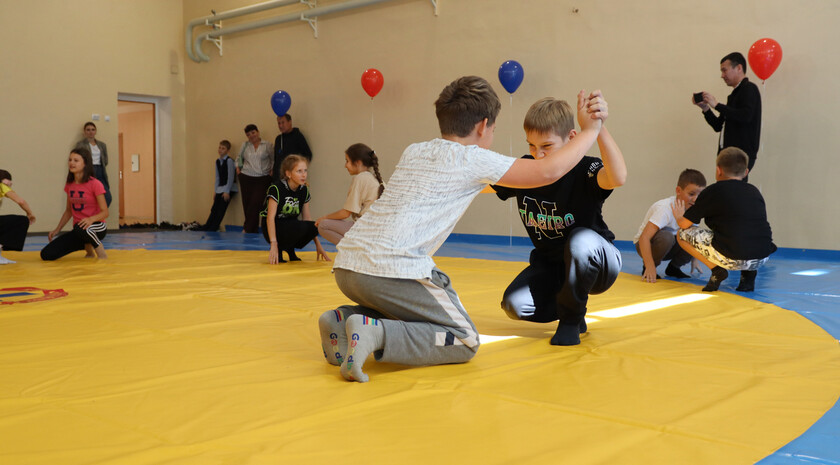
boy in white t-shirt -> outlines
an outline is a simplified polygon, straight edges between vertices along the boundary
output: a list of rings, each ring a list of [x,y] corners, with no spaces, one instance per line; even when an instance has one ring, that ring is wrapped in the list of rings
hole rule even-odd
[[[648,210],[638,232],[634,238],[634,242],[637,252],[643,259],[642,276],[645,282],[653,283],[662,278],[656,272],[656,268],[663,260],[670,261],[665,271],[666,276],[682,279],[690,277],[682,271],[681,267],[691,261],[691,255],[680,247],[676,239],[676,234],[680,230],[672,211],[672,205],[676,199],[682,200],[687,207],[694,204],[698,196],[706,186],[706,180],[702,173],[693,169],[686,169],[679,175],[676,195],[655,202]],[[698,262],[692,261],[692,271],[699,268]]]
[[[487,150],[492,144],[496,118],[501,107],[498,97],[486,80],[472,75],[458,79],[446,86],[435,103],[442,138],[410,145],[403,154],[383,194],[355,224],[339,244],[334,269],[337,285],[345,295],[356,303],[325,312],[319,320],[323,350],[329,363],[341,366],[341,374],[348,380],[366,382],[369,377],[361,370],[365,361],[372,352],[377,360],[409,365],[428,365],[466,362],[473,357],[479,345],[478,332],[451,286],[449,277],[437,268],[431,257],[448,236],[475,196],[488,184],[516,187],[538,187],[556,181],[578,163],[597,138],[602,122],[607,116],[607,105],[597,90],[587,97],[582,90],[578,96],[578,117],[582,132],[568,144],[539,160],[515,159]]]

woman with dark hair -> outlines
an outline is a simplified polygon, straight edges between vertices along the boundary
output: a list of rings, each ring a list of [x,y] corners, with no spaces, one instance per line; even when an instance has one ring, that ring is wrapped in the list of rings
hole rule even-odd
[[[106,226],[104,221],[109,215],[105,198],[105,189],[102,183],[94,177],[94,170],[90,152],[85,147],[77,147],[71,151],[68,160],[68,173],[64,190],[67,194],[66,208],[56,228],[48,234],[49,243],[41,250],[41,258],[48,261],[55,260],[75,251],[83,250],[90,246],[100,259],[108,258],[101,241],[106,236]],[[72,217],[73,230],[58,236],[59,232]],[[93,257],[90,250],[87,256]]]
[[[342,208],[318,219],[315,223],[321,236],[332,243],[337,245],[358,218],[364,214],[373,202],[379,198],[384,190],[384,184],[380,174],[378,158],[373,150],[365,144],[359,143],[350,146],[345,152],[345,167],[352,178],[351,185],[344,204]]]
[[[273,148],[272,144],[261,139],[257,126],[249,123],[244,130],[248,141],[242,145],[236,163],[245,220],[244,225],[244,233],[259,233],[260,214],[267,190],[272,183],[273,163]]]
[[[79,141],[76,145],[77,148],[86,148],[91,154],[94,177],[102,183],[105,189],[105,195],[106,205],[110,206],[112,199],[109,183],[107,176],[106,167],[108,163],[108,152],[105,143],[96,139],[97,130],[96,125],[92,122],[86,122],[84,126],[84,132],[85,138]]]

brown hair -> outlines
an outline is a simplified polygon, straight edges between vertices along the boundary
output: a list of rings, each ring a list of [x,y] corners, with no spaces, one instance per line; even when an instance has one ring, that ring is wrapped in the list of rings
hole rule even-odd
[[[726,176],[740,178],[745,177],[748,164],[748,157],[744,151],[736,147],[727,147],[720,151],[716,160],[716,164]]]
[[[227,140],[221,140],[219,144],[226,147],[229,151],[231,148],[231,143]]]
[[[694,184],[700,187],[705,187],[707,184],[706,180],[704,176],[700,171],[693,169],[685,169],[679,176],[678,181],[678,185],[681,189],[685,189],[690,184]]]
[[[95,130],[97,128],[95,124],[93,122],[89,121],[84,124],[83,129],[85,129],[89,126],[93,126]]]
[[[436,112],[441,134],[465,137],[471,133],[477,123],[487,119],[489,125],[494,124],[501,107],[500,102],[496,93],[485,79],[475,76],[465,76],[454,81],[444,88],[435,102]]]
[[[356,143],[347,148],[345,152],[351,162],[361,161],[364,166],[373,169],[373,173],[379,184],[377,199],[381,196],[384,191],[384,183],[380,174],[378,158],[373,150],[363,143]]]
[[[82,157],[85,165],[82,174],[81,183],[85,183],[94,177],[94,170],[91,152],[86,147],[77,147],[70,151],[70,154],[76,154]],[[67,183],[71,183],[75,181],[75,177],[73,173],[68,170]]]
[[[302,161],[308,165],[308,159],[301,155],[295,154],[291,154],[286,156],[283,160],[281,164],[281,179],[288,179],[286,175],[287,171],[292,171],[297,164]]]
[[[8,179],[10,181],[12,181],[12,177],[10,173],[6,170],[0,169],[0,181]]]
[[[565,140],[569,134],[575,127],[574,118],[575,114],[570,104],[564,100],[558,100],[551,97],[546,97],[534,103],[529,109],[526,114],[523,126],[526,132],[534,131],[543,134],[554,134],[559,136]]]

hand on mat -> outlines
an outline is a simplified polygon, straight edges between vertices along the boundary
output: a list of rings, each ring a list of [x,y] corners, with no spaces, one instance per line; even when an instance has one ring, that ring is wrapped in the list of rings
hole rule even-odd
[[[656,269],[655,267],[649,267],[645,266],[643,274],[643,278],[645,282],[652,283],[656,283],[657,278]]]
[[[690,274],[697,277],[702,276],[702,270],[700,266],[700,262],[697,258],[692,258],[691,261],[691,267]],[[695,274],[696,271],[696,276]]]
[[[327,262],[331,262],[331,260],[323,248],[320,244],[321,243],[316,243],[316,250],[317,252],[316,257],[316,261],[317,261],[323,258],[323,260]]]
[[[276,242],[271,242],[269,253],[269,264],[277,264],[279,261],[279,255],[278,251],[277,244]]]

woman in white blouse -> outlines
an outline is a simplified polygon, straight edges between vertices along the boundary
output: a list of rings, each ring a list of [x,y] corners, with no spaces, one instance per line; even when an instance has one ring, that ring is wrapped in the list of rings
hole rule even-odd
[[[92,122],[86,122],[83,128],[85,138],[80,141],[76,144],[76,148],[84,148],[90,151],[93,159],[94,177],[102,183],[105,188],[105,196],[106,204],[110,206],[112,199],[109,183],[107,176],[106,167],[108,163],[108,154],[106,144],[101,141],[96,139],[97,130],[96,125]]]

